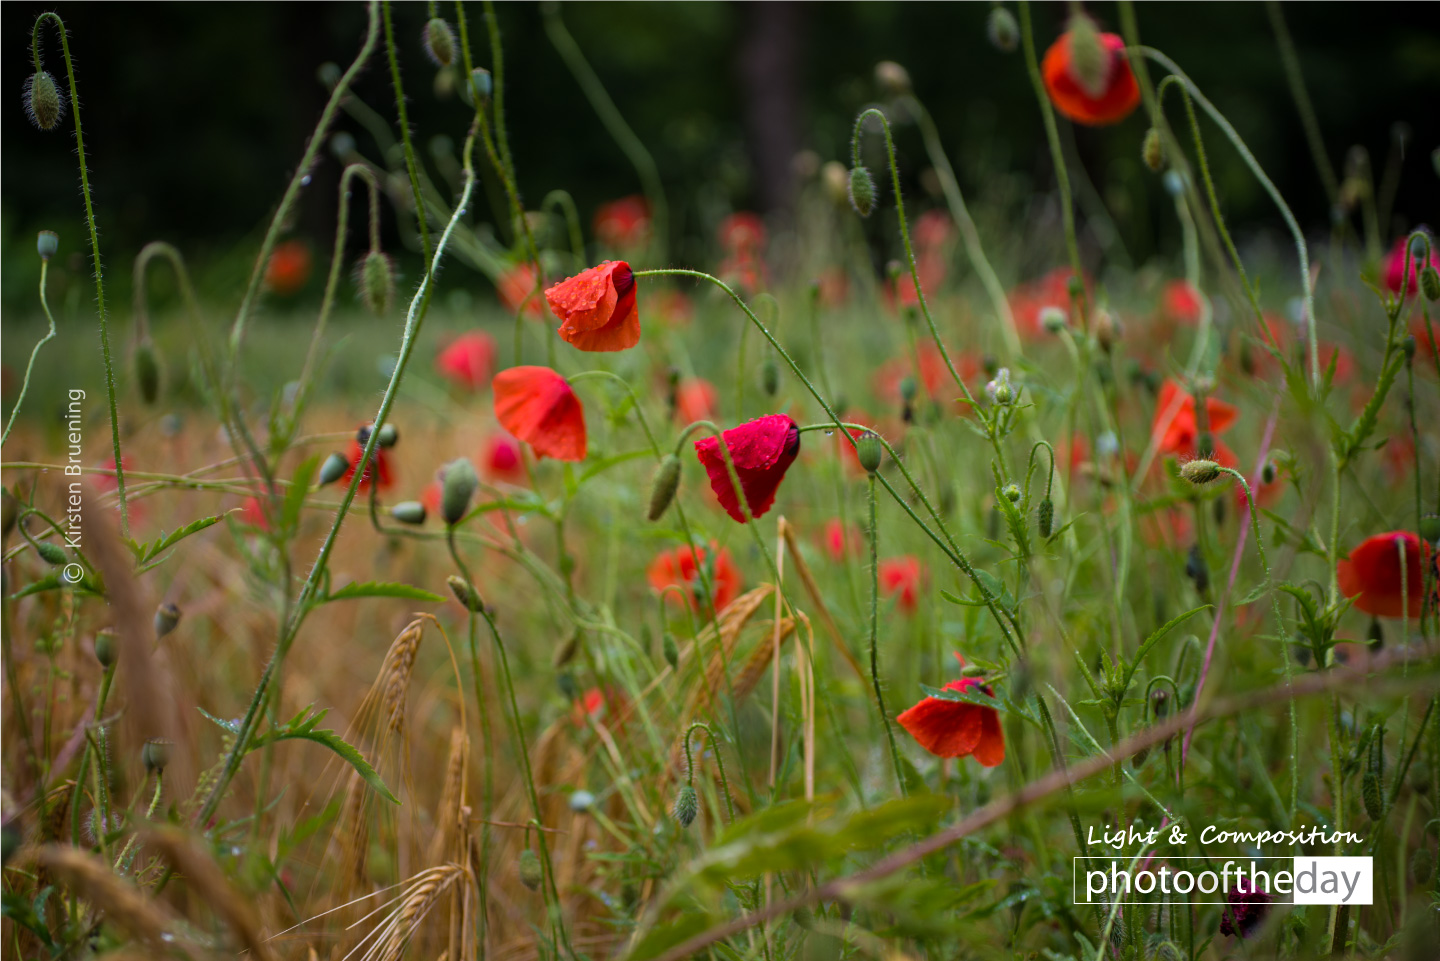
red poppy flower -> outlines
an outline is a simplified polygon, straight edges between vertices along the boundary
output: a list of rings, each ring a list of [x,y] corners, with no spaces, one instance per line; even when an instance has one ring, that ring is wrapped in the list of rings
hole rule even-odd
[[[1199,430],[1196,419],[1194,397],[1172,380],[1167,380],[1161,390],[1152,427],[1152,435],[1160,439],[1157,448],[1160,453],[1184,457],[1195,457]],[[1238,413],[1235,407],[1213,397],[1206,397],[1206,406],[1210,432],[1213,437],[1228,429],[1234,421]],[[1222,446],[1216,441],[1217,457]]]
[[[849,291],[849,277],[846,271],[840,267],[829,267],[822,271],[816,280],[820,305],[833,308],[843,306],[848,299]]]
[[[916,220],[914,228],[915,243],[919,248],[931,250],[945,246],[954,236],[955,232],[953,223],[945,210],[933,209],[924,213]]]
[[[1349,557],[1339,561],[1337,569],[1339,590],[1348,597],[1356,598],[1355,607],[1374,616],[1418,618],[1422,611],[1423,590],[1422,559],[1428,561],[1430,548],[1413,533],[1406,531],[1393,531],[1370,537],[1350,552]],[[1400,563],[1400,546],[1404,548],[1405,602],[1402,602],[1402,575]]]
[[[940,352],[931,342],[918,347],[918,384],[930,399],[938,401],[943,397],[958,397],[961,391],[955,384]],[[916,376],[916,360],[913,353],[908,352],[888,361],[879,368],[874,377],[874,388],[878,397],[892,404],[898,404],[901,399],[901,384],[906,377]],[[972,353],[951,351],[951,359],[962,379],[969,380],[981,370],[981,361]]]
[[[1406,246],[1409,240],[1408,235],[1396,240],[1385,260],[1385,284],[1387,289],[1396,294],[1400,292],[1403,281],[1407,298],[1415,296],[1419,286],[1419,272],[1425,265],[1419,256],[1413,255],[1407,256]],[[1440,260],[1432,244],[1429,260],[1429,265],[1440,269]],[[1408,280],[1405,274],[1408,262]]]
[[[536,366],[519,366],[500,371],[492,380],[495,413],[500,424],[518,439],[531,445],[537,456],[569,461],[584,460],[587,449],[587,437],[582,405],[568,382],[551,368]]]
[[[520,313],[523,304],[524,313],[532,319],[540,319],[543,315],[541,300],[536,291],[536,276],[531,264],[520,264],[511,268],[501,275],[496,284],[497,295],[503,305],[510,314]]]
[[[945,281],[947,274],[945,257],[939,249],[931,249],[921,250],[916,259],[916,271],[928,303]],[[902,306],[918,307],[919,299],[915,288],[914,279],[907,270],[897,275],[887,293],[890,304],[893,308],[897,301]]]
[[[700,378],[691,378],[681,382],[676,389],[675,411],[677,420],[683,424],[688,424],[701,420],[713,420],[718,412],[718,392],[710,382]]]
[[[239,516],[240,522],[253,527],[268,531],[269,525],[265,512],[259,498],[253,496],[246,499],[242,504]]]
[[[1199,292],[1185,280],[1172,280],[1165,284],[1162,294],[1162,311],[1164,318],[1172,323],[1194,326],[1199,323],[1202,311],[1202,302]]]
[[[303,288],[310,275],[311,267],[311,255],[308,245],[303,241],[296,239],[281,242],[275,246],[267,263],[264,278],[265,286],[271,291],[282,296],[289,296]]]
[[[438,515],[442,507],[443,495],[443,482],[438,476],[422,491],[419,501],[423,505],[428,516]]]
[[[636,302],[636,283],[630,266],[624,261],[606,261],[554,285],[544,292],[552,312],[563,322],[557,331],[562,338],[580,350],[596,352],[618,351],[633,347],[640,339],[640,327]]]
[[[379,491],[386,491],[393,487],[394,480],[387,450],[377,445],[357,489],[360,493],[367,491],[373,477]],[[341,483],[348,486],[353,479],[364,452],[364,445],[359,442],[357,438],[352,437],[347,458],[350,464],[341,479]]]
[[[1104,58],[1100,87],[1089,91],[1076,75],[1072,59],[1072,31],[1068,31],[1059,37],[1046,53],[1042,66],[1045,87],[1056,108],[1071,120],[1084,125],[1101,126],[1117,123],[1129,115],[1140,103],[1140,92],[1127,59],[1123,54],[1124,42],[1118,35],[1107,33],[1098,34]]]
[[[765,289],[768,284],[768,270],[763,262],[755,255],[747,249],[742,250],[726,258],[717,268],[717,273],[720,278],[747,295],[753,295]]]
[[[900,609],[906,613],[913,613],[917,606],[923,571],[922,565],[918,558],[911,555],[906,555],[899,557],[881,559],[878,565],[879,581],[881,593],[888,597],[897,596]]]
[[[823,534],[823,544],[827,553],[834,562],[839,563],[851,556],[858,556],[861,550],[862,536],[858,528],[853,525],[844,525],[839,518],[833,518],[826,522]]]
[[[1004,736],[997,711],[993,708],[928,696],[896,717],[897,722],[929,752],[940,757],[956,757],[973,756],[982,766],[995,767],[1005,758]],[[975,688],[988,696],[994,696],[977,678],[963,678],[946,684],[944,689],[962,692]]]
[[[650,209],[645,197],[633,195],[600,205],[594,216],[593,229],[597,239],[610,248],[627,249],[642,247],[648,242],[651,225]]]
[[[455,338],[436,356],[435,369],[445,378],[468,390],[479,390],[489,382],[496,353],[495,340],[482,331],[469,331]]]
[[[762,250],[766,242],[766,229],[762,218],[757,214],[749,212],[737,212],[726,217],[721,223],[717,233],[721,245],[729,252],[740,255],[748,254],[753,255]]]
[[[507,435],[495,434],[486,441],[482,447],[480,461],[483,469],[482,473],[489,479],[515,483],[520,483],[526,478],[519,443]]]
[[[798,426],[788,415],[774,413],[722,432],[752,516],[758,518],[770,509],[785,473],[800,451],[800,436]],[[720,451],[718,438],[711,436],[694,442],[697,455],[707,472],[711,486],[721,505],[735,521],[745,523],[745,517],[728,473],[724,455]]]
[[[706,564],[707,552],[704,547],[692,548],[683,546],[657,554],[647,569],[647,581],[658,592],[675,584],[684,590],[693,610],[702,614],[707,610],[701,602],[702,583],[698,566]],[[727,549],[720,549],[715,555],[713,569],[706,569],[713,593],[716,611],[722,610],[738,596],[742,583],[742,577]],[[709,550],[715,550],[716,545],[712,542]]]

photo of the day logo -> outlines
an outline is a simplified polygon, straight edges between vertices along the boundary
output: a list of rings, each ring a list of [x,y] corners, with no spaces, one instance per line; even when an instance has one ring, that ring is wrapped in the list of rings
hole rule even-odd
[[[1369,857],[1309,856],[1260,856],[1223,861],[1204,857],[1171,857],[1155,868],[1123,858],[1075,857],[1074,904],[1152,903],[1160,900],[1191,904],[1224,903],[1231,897],[1258,892],[1282,903],[1326,905],[1371,905],[1373,901],[1373,859]]]

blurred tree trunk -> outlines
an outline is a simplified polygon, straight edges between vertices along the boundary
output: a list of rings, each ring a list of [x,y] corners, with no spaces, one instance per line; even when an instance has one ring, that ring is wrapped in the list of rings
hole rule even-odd
[[[744,117],[749,149],[756,178],[756,192],[761,208],[766,212],[791,208],[795,185],[792,160],[800,148],[800,85],[804,13],[802,4],[793,0],[745,3],[746,27],[739,55],[739,71],[744,100]]]

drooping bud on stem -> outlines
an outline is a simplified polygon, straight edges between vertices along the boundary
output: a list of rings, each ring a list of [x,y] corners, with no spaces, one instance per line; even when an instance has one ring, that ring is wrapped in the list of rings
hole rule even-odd
[[[157,607],[153,620],[153,626],[157,640],[161,639],[175,630],[181,618],[181,612],[177,605],[172,602],[164,602]]]
[[[444,68],[449,67],[454,62],[456,42],[453,33],[448,23],[443,18],[435,17],[428,21],[424,30],[423,45],[428,56],[438,66]]]
[[[30,119],[39,128],[46,131],[53,130],[58,124],[65,103],[65,99],[51,74],[44,70],[38,70],[26,82],[26,112]]]
[[[1206,485],[1218,478],[1221,472],[1220,466],[1213,460],[1197,458],[1189,461],[1181,466],[1180,473],[1185,480],[1196,485]]]
[[[1041,537],[1047,539],[1051,536],[1054,516],[1054,503],[1048,496],[1041,500],[1038,509],[1038,527]]]
[[[673,500],[678,488],[681,471],[681,460],[671,452],[663,458],[652,476],[647,518],[651,522],[658,520],[665,512]]]
[[[475,587],[463,578],[457,575],[451,575],[446,581],[458,601],[469,611],[473,613],[480,613],[484,611],[484,603]]]
[[[1078,14],[1071,19],[1069,26],[1070,73],[1078,85],[1092,98],[1098,98],[1104,94],[1112,64],[1111,56],[1101,41],[1099,32],[1093,20],[1083,14]]]
[[[1014,15],[1003,6],[996,6],[991,12],[987,21],[987,36],[991,45],[1001,52],[1010,53],[1017,48],[1019,37],[1019,27]]]
[[[446,524],[452,526],[460,521],[468,511],[471,500],[478,485],[478,478],[474,466],[468,459],[461,458],[452,462],[445,468],[442,489],[441,515]]]
[[[395,504],[390,510],[391,517],[400,522],[411,525],[423,525],[428,514],[424,505],[418,501],[406,501]]]
[[[681,828],[688,828],[694,821],[698,814],[699,806],[697,794],[691,785],[686,784],[681,786],[676,796],[672,811],[672,815]]]
[[[1148,169],[1158,174],[1162,169],[1164,164],[1164,154],[1162,142],[1158,129],[1152,126],[1147,131],[1142,142],[1142,159]]]
[[[326,486],[334,482],[344,475],[348,468],[349,464],[348,460],[340,453],[332,453],[326,458],[320,469],[318,481],[320,486]]]
[[[138,392],[143,402],[148,406],[154,404],[158,398],[160,390],[160,367],[152,342],[146,337],[135,344],[133,358],[133,364]]]
[[[531,891],[538,891],[543,881],[543,869],[538,855],[531,849],[527,847],[520,854],[517,865],[517,873],[522,884]]]
[[[852,168],[849,175],[849,183],[848,192],[851,205],[860,216],[868,217],[873,210],[875,204],[876,190],[873,178],[866,167],[860,165]]]
[[[393,301],[395,284],[393,267],[389,257],[381,251],[372,249],[365,256],[360,263],[357,278],[362,300],[370,311],[378,316],[382,316],[388,312]]]

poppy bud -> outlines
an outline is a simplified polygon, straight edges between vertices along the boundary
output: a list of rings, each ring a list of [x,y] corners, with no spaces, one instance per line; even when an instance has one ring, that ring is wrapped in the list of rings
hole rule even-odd
[[[677,644],[673,634],[667,630],[664,634],[662,642],[662,649],[665,660],[672,670],[678,670],[679,653]]]
[[[1053,305],[1042,308],[1039,314],[1039,319],[1042,327],[1049,333],[1057,334],[1066,328],[1068,321],[1065,311]]]
[[[567,671],[558,674],[556,680],[557,687],[562,696],[568,701],[572,702],[576,700],[579,695],[579,690],[575,680],[572,674]]]
[[[1022,495],[1022,493],[1018,485],[1012,483],[1003,489],[1003,494],[1007,500],[1013,503],[1018,503]]]
[[[912,404],[918,393],[918,383],[915,377],[906,375],[901,381],[899,386],[901,397],[906,405]]]
[[[160,370],[155,351],[150,341],[146,340],[136,345],[133,357],[134,370],[140,396],[145,405],[153,405],[158,398],[160,386]]]
[[[681,460],[672,452],[664,457],[652,476],[649,504],[647,511],[647,519],[652,522],[658,520],[665,512],[673,500],[678,488],[681,470]]]
[[[1268,485],[1274,483],[1277,477],[1277,469],[1273,462],[1267,459],[1261,470],[1261,479],[1262,483]]]
[[[1208,591],[1209,583],[1209,577],[1208,566],[1197,545],[1190,546],[1185,569],[1187,575],[1192,581],[1198,593],[1203,594]]]
[[[147,773],[162,774],[164,769],[169,763],[171,759],[173,743],[167,739],[153,738],[146,741],[142,748],[141,757]]]
[[[1115,342],[1120,338],[1121,330],[1120,325],[1110,311],[1102,309],[1095,311],[1093,322],[1093,329],[1096,341],[1106,353],[1110,353],[1113,349]],[[1111,368],[1107,365],[1096,369],[1102,370],[1108,375]]]
[[[358,282],[362,300],[370,311],[378,316],[382,316],[389,311],[394,296],[394,271],[388,256],[381,251],[371,250],[365,256],[361,262],[358,274]]]
[[[1010,53],[1016,49],[1019,37],[1019,27],[1013,14],[1003,6],[996,6],[991,12],[987,21],[987,36],[992,46],[1002,52]]]
[[[1151,696],[1151,702],[1154,715],[1157,719],[1163,719],[1168,715],[1169,709],[1168,701],[1169,699],[1169,693],[1164,688],[1155,691]]]
[[[26,85],[26,107],[28,116],[37,127],[46,131],[52,130],[57,126],[64,104],[64,98],[51,74],[43,70],[39,70],[30,77]]]
[[[883,446],[878,435],[873,432],[866,430],[856,440],[856,451],[861,466],[870,474],[874,474],[880,468],[883,458]]]
[[[577,790],[571,794],[568,802],[570,810],[575,813],[585,813],[595,804],[596,800],[594,793],[584,790]]]
[[[97,633],[94,640],[94,652],[97,662],[104,668],[108,669],[114,666],[118,657],[117,639],[113,629],[106,628]]]
[[[423,37],[423,45],[428,56],[439,67],[448,67],[453,63],[455,54],[455,38],[449,25],[443,18],[435,17],[427,22]]]
[[[1407,364],[1413,362],[1417,346],[1416,341],[1413,335],[1408,335],[1401,341],[1401,348]]]
[[[1440,299],[1440,272],[1433,266],[1427,266],[1420,272],[1420,287],[1425,297],[1430,301],[1434,302]]]
[[[478,484],[478,477],[472,463],[468,459],[462,458],[450,463],[444,470],[441,511],[442,517],[447,524],[452,526],[460,521],[466,513]]]
[[[176,628],[181,618],[181,612],[177,605],[172,602],[165,602],[157,607],[153,620],[153,626],[157,640],[164,638]]]
[[[774,358],[766,358],[761,367],[761,383],[762,389],[767,396],[772,397],[778,392],[779,382],[779,368]]]
[[[910,92],[911,88],[910,76],[903,66],[893,61],[881,61],[876,65],[875,74],[877,85],[888,95],[894,97],[902,96]]]
[[[821,178],[827,197],[837,207],[842,206],[848,202],[848,173],[844,165],[837,161],[829,161],[821,168]]]
[[[517,865],[517,871],[519,879],[524,886],[531,891],[538,891],[543,880],[543,869],[538,855],[531,848],[526,848],[520,854]]]
[[[1142,159],[1148,169],[1158,174],[1163,167],[1164,159],[1163,147],[1159,132],[1153,125],[1147,131],[1142,143]]]
[[[462,91],[463,100],[472,105],[477,98],[482,107],[488,102],[493,92],[493,79],[489,71],[484,68],[477,67],[472,70],[470,82]]]
[[[1098,29],[1091,18],[1082,14],[1072,18],[1069,26],[1070,74],[1078,85],[1092,98],[1098,98],[1104,94],[1109,77],[1111,54],[1102,43]]]
[[[321,64],[317,69],[317,77],[323,86],[328,90],[332,90],[339,82],[342,76],[341,68],[335,63],[330,60]]]
[[[1378,618],[1372,617],[1367,634],[1367,645],[1371,651],[1379,651],[1383,649],[1384,645],[1384,633],[1383,628]]]
[[[390,510],[391,517],[402,523],[414,525],[420,525],[425,522],[427,514],[425,506],[418,501],[406,501],[395,504]]]
[[[863,166],[857,166],[851,169],[849,176],[848,195],[853,208],[861,217],[868,217],[874,208],[876,191],[874,180],[867,168]]]
[[[473,613],[480,613],[484,611],[484,603],[474,586],[464,579],[457,575],[451,575],[446,581],[458,601],[469,611]]]
[[[1051,536],[1053,527],[1054,509],[1054,503],[1048,496],[1041,500],[1038,510],[1038,526],[1041,537],[1047,539]]]
[[[681,828],[688,828],[693,822],[698,814],[698,797],[692,785],[687,784],[681,786],[676,796],[672,811],[672,815]]]
[[[37,545],[37,551],[40,557],[51,565],[59,566],[68,562],[68,556],[63,548],[51,541],[40,541]]]
[[[1428,514],[1421,518],[1419,525],[1419,535],[1426,541],[1433,544],[1440,540],[1440,515],[1434,514]]]
[[[348,468],[349,464],[348,460],[340,453],[332,453],[326,458],[320,469],[318,482],[320,486],[326,486],[334,482],[344,475]]]
[[[37,234],[37,252],[41,259],[48,262],[58,252],[58,236],[54,231],[42,230]]]
[[[1206,459],[1195,459],[1187,462],[1181,466],[1180,473],[1183,478],[1192,484],[1199,485],[1209,484],[1220,475],[1220,467],[1215,461]]]
[[[379,448],[386,449],[393,448],[398,441],[398,429],[392,424],[387,423],[380,428],[378,435],[377,444]]]

